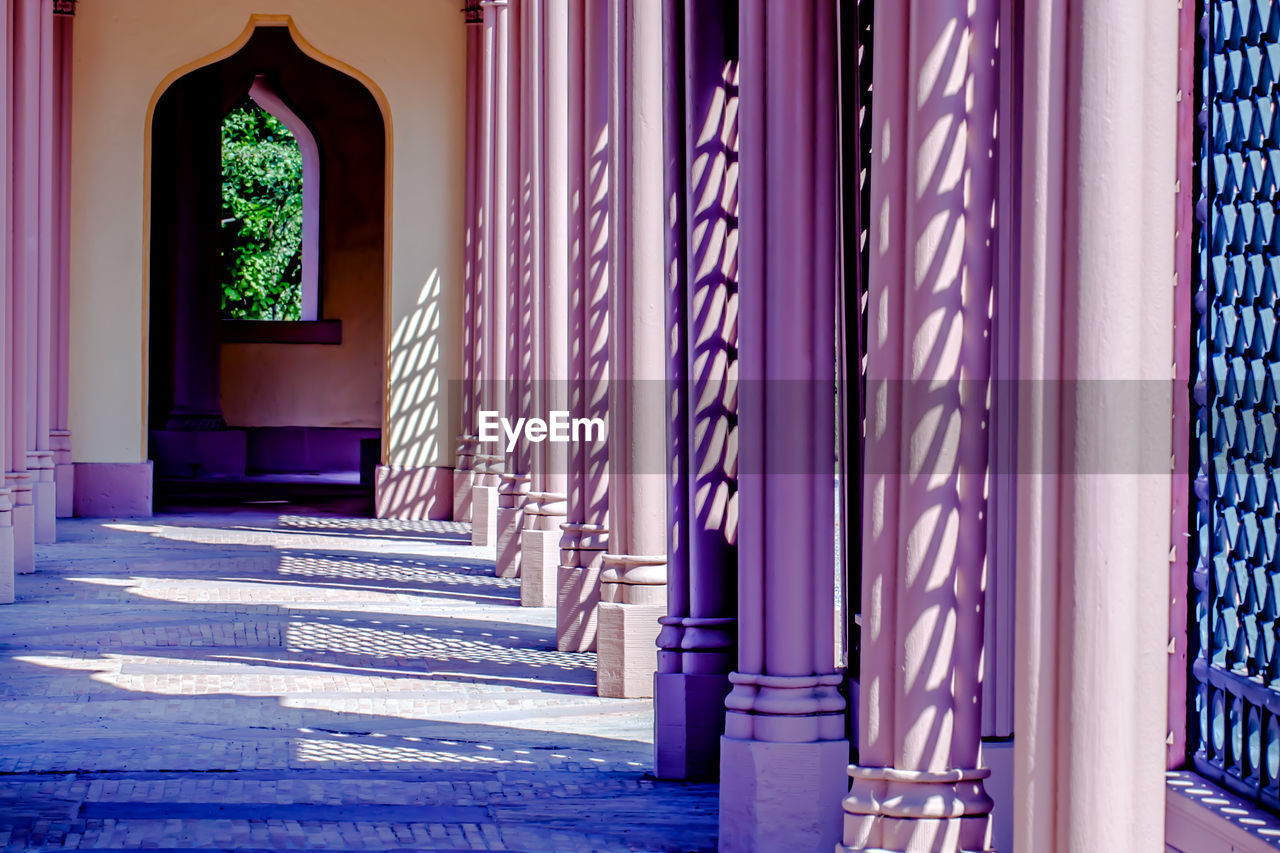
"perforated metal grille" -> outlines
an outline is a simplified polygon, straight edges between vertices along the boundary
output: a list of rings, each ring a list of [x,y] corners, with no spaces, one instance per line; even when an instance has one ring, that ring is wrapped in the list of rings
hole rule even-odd
[[[1202,134],[1198,214],[1200,267],[1195,298],[1197,369],[1194,392],[1193,463],[1197,466],[1194,540],[1191,710],[1188,740],[1198,772],[1275,809],[1280,803],[1280,521],[1280,339],[1277,316],[1280,305],[1280,231],[1276,226],[1277,185],[1280,181],[1280,120],[1277,97],[1280,74],[1280,0],[1208,0],[1202,22],[1200,127]]]

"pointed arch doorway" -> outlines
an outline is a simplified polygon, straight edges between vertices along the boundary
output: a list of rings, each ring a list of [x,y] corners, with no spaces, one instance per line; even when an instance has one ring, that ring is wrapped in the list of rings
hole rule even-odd
[[[237,50],[174,79],[156,102],[151,127],[148,454],[155,466],[157,507],[271,501],[343,500],[343,510],[370,511],[383,419],[386,240],[386,127],[379,101],[358,79],[312,57],[288,26],[262,25],[250,31]]]

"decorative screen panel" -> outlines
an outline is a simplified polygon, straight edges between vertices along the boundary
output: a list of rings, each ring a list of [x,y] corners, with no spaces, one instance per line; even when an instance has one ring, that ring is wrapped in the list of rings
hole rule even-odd
[[[1197,772],[1273,808],[1280,806],[1280,448],[1280,235],[1276,220],[1280,166],[1280,119],[1277,96],[1280,73],[1280,0],[1207,0],[1202,24],[1198,230],[1200,262],[1194,305],[1197,365],[1195,381],[1192,462],[1196,469],[1193,543],[1190,718],[1188,743]]]

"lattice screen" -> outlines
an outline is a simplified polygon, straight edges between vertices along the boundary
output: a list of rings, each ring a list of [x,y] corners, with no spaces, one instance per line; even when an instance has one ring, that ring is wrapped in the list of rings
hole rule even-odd
[[[1207,0],[1202,27],[1200,126],[1202,135],[1198,208],[1200,269],[1194,307],[1198,321],[1193,464],[1197,466],[1193,576],[1192,679],[1189,747],[1198,772],[1274,808],[1280,805],[1280,552],[1277,527],[1280,518],[1280,238],[1276,214],[1280,166],[1280,86],[1280,0]]]

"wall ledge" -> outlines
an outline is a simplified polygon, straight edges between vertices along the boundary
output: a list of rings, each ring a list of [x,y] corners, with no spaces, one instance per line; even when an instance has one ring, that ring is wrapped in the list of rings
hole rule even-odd
[[[1175,853],[1273,853],[1280,849],[1280,818],[1237,796],[1225,791],[1192,771],[1172,771],[1166,774],[1166,849]]]
[[[223,343],[264,343],[337,345],[342,343],[342,323],[340,319],[282,321],[272,320],[244,320],[222,319],[221,324],[221,339]]]

